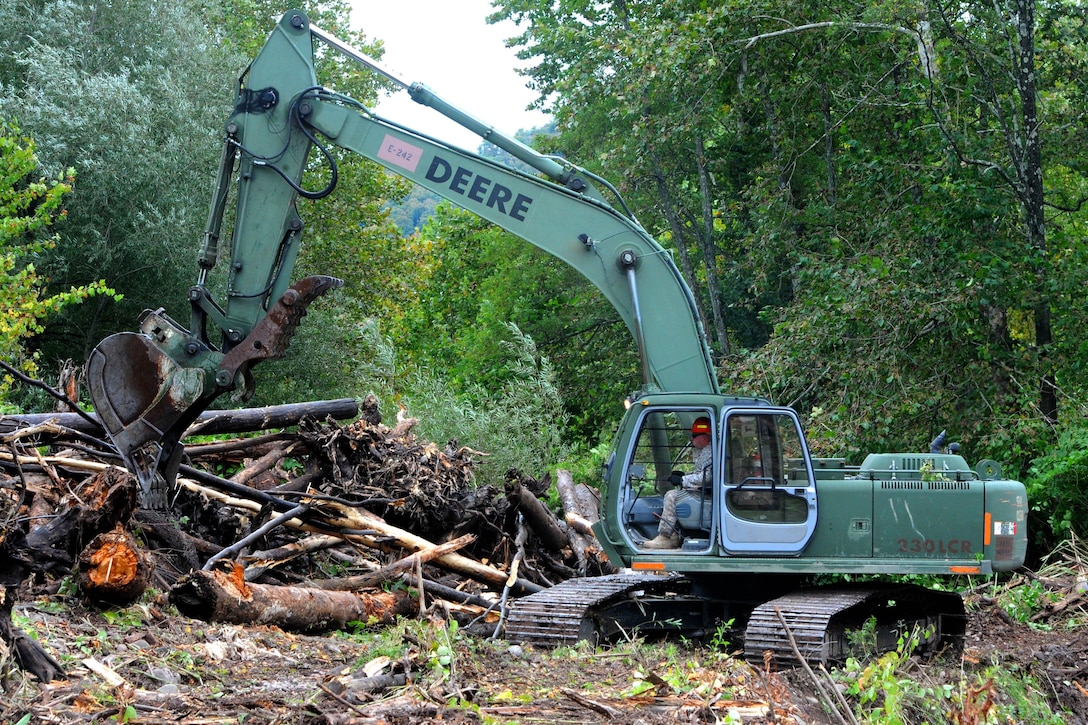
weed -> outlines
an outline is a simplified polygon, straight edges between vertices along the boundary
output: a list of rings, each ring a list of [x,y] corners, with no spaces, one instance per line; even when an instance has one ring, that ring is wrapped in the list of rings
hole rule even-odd
[[[920,711],[940,716],[944,708],[939,702],[951,693],[942,687],[929,688],[908,671],[912,666],[911,656],[923,638],[923,633],[917,628],[901,635],[894,650],[886,652],[867,664],[855,657],[848,658],[844,671],[847,684],[847,694],[857,699],[859,718],[865,722],[887,725],[903,725],[914,721],[910,713]],[[875,622],[872,623],[872,642],[875,646]]]
[[[445,679],[453,676],[455,661],[455,643],[457,638],[458,626],[456,620],[450,620],[445,627],[435,628],[437,636],[431,646],[428,659],[428,666],[440,674],[440,679]]]
[[[1036,579],[1020,585],[1004,589],[997,598],[998,602],[1012,618],[1033,628],[1043,630],[1049,627],[1032,620],[1034,615],[1041,611],[1048,602],[1049,596],[1042,583]]]
[[[735,619],[731,618],[723,622],[719,622],[709,642],[709,646],[712,651],[720,653],[724,655],[728,653],[732,646],[731,638],[730,637],[735,623]]]
[[[989,666],[982,676],[989,678],[999,692],[1003,695],[995,707],[1003,722],[1014,722],[1031,723],[1035,725],[1061,725],[1067,721],[1063,714],[1053,712],[1048,704],[1042,689],[1032,675],[1017,668],[1004,664]]]
[[[143,626],[150,613],[146,605],[135,605],[121,609],[108,609],[101,612],[102,616],[110,626],[114,626],[123,630]]]
[[[866,659],[876,654],[879,650],[877,642],[877,621],[875,617],[869,617],[861,627],[847,631],[846,635],[850,652],[859,658]]]
[[[858,722],[880,725],[906,725],[951,722],[980,725],[1015,722],[1036,725],[1057,725],[1066,721],[1061,715],[1053,713],[1035,680],[1028,674],[1006,664],[989,666],[970,683],[965,677],[958,682],[941,682],[930,679],[912,657],[912,653],[925,638],[918,629],[900,637],[897,648],[866,664],[855,658],[849,658],[844,669],[836,672],[836,678],[846,684],[846,693],[857,702],[856,713]]]

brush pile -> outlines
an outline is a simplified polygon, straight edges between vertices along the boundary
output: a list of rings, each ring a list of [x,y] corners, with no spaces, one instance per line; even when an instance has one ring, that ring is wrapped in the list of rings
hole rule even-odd
[[[0,597],[0,635],[19,665],[45,683],[64,672],[39,644],[11,625],[11,607],[22,591],[75,580],[84,599],[106,606],[131,605],[150,587],[165,593],[182,614],[214,622],[270,624],[291,631],[312,632],[341,627],[352,621],[386,622],[422,611],[456,619],[463,625],[497,628],[505,598],[528,594],[573,576],[607,573],[610,568],[585,526],[596,518],[595,494],[560,471],[556,484],[565,510],[560,517],[540,498],[553,487],[549,477],[509,471],[503,489],[476,484],[474,470],[485,454],[450,441],[441,447],[414,434],[417,420],[400,413],[394,426],[384,425],[375,401],[320,401],[245,412],[205,413],[188,433],[186,455],[168,511],[154,511],[138,506],[138,485],[89,415],[70,413],[0,418]]]

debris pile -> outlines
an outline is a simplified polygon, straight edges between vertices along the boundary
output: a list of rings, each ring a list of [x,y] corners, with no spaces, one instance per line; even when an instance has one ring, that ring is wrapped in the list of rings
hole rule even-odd
[[[507,598],[529,594],[571,576],[607,573],[610,567],[586,528],[596,517],[595,493],[560,471],[557,484],[565,511],[559,516],[539,497],[552,487],[550,479],[510,470],[503,490],[477,484],[474,471],[484,454],[452,441],[441,447],[414,434],[418,421],[401,413],[392,428],[383,424],[374,399],[366,400],[348,416],[313,415],[335,404],[342,414],[344,401],[327,401],[246,412],[205,413],[188,434],[229,431],[234,437],[188,443],[169,511],[153,511],[137,506],[138,484],[88,416],[69,412],[48,416],[0,417],[0,510],[1,634],[21,665],[44,683],[62,674],[62,667],[11,624],[11,607],[23,585],[71,575],[77,562],[79,592],[90,601],[121,606],[137,601],[149,585],[166,593],[182,614],[214,622],[273,624],[289,631],[313,632],[341,627],[352,621],[384,622],[407,614],[427,612],[495,629]],[[391,580],[407,586],[382,589]]]

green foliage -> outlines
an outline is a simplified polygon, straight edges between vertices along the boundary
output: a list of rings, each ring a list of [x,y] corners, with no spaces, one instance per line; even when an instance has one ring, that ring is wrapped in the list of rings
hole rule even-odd
[[[885,653],[867,663],[855,658],[849,658],[840,675],[847,685],[846,694],[856,700],[857,706],[856,714],[861,722],[894,725],[926,721],[943,722],[954,689],[949,685],[932,686],[911,676],[909,672],[912,654],[921,641],[920,631],[916,629],[900,636],[896,649]]]
[[[509,335],[507,325],[512,323],[531,337],[551,363],[565,406],[565,423],[570,426],[569,438],[595,442],[603,431],[613,431],[624,396],[638,385],[637,358],[630,335],[609,304],[581,275],[557,259],[449,204],[441,204],[420,233],[416,244],[425,272],[420,282],[418,304],[404,307],[390,332],[399,349],[413,365],[447,372],[453,391],[468,391],[474,388],[500,390],[514,372],[508,365],[504,342]]]
[[[980,685],[966,692],[962,709],[966,712],[969,707],[979,708],[979,695],[986,693],[986,683],[991,682],[999,700],[995,708],[1002,722],[1032,723],[1034,725],[1062,725],[1069,722],[1065,713],[1054,711],[1048,704],[1044,689],[1032,673],[1015,666],[1010,667],[1003,663],[989,666],[980,678]],[[974,694],[974,701],[967,699]]]
[[[1088,521],[1088,439],[1088,427],[1078,423],[1067,426],[1047,453],[1033,461],[1026,482],[1028,497],[1035,526],[1029,529],[1043,550],[1050,550],[1059,541],[1069,538],[1071,533],[1084,538],[1088,533],[1083,527],[1083,522]]]
[[[1014,79],[1022,60],[1009,52],[1019,14],[1000,4],[944,16],[925,4],[826,7],[809,3],[636,3],[594,5],[574,0],[546,4],[509,0],[497,3],[497,16],[519,21],[521,47],[542,102],[556,114],[561,134],[554,147],[617,182],[646,225],[692,259],[690,282],[701,301],[710,300],[715,271],[733,346],[720,365],[725,391],[762,395],[802,410],[815,452],[857,458],[871,450],[922,450],[937,432],[946,428],[971,459],[996,458],[1015,479],[1053,442],[1055,428],[1041,416],[1044,375],[1055,374],[1067,410],[1061,422],[1075,425],[1085,391],[1084,238],[1085,144],[1068,133],[1083,124],[1085,30],[1076,4],[1027,5],[1034,12],[1044,196],[1058,202],[1040,240],[1030,174],[1016,160],[1032,140],[1015,134],[1029,108]],[[1060,536],[1084,511],[1074,463],[1061,481],[1032,484],[1033,531]],[[703,142],[714,184],[701,190],[693,159],[697,139]],[[713,221],[713,263],[701,258],[693,241],[706,226],[708,207]],[[923,51],[936,61],[936,74],[925,73]]]
[[[421,418],[420,428],[427,438],[436,441],[455,441],[486,453],[477,476],[481,483],[501,485],[505,473],[513,468],[538,477],[550,470],[569,452],[562,438],[565,420],[561,397],[555,385],[554,372],[547,358],[540,356],[531,338],[510,324],[509,338],[501,343],[510,356],[508,362],[510,378],[497,390],[471,385],[461,393],[452,389],[449,382],[423,370],[418,371],[407,384],[402,400],[409,410]]]
[[[708,644],[710,650],[718,652],[725,655],[734,650],[733,643],[731,639],[735,630],[735,619],[731,619],[723,622],[719,622]]]
[[[1051,603],[1044,586],[1036,580],[1005,590],[998,599],[999,603],[1012,618],[1035,628],[1040,626],[1032,620],[1034,615],[1041,611],[1045,606]]]
[[[242,63],[206,36],[206,28],[186,3],[160,2],[72,3],[44,2],[28,13],[24,4],[2,0],[0,12],[8,30],[0,40],[0,116],[17,119],[22,129],[36,138],[43,168],[52,176],[74,167],[79,185],[68,199],[64,233],[54,248],[35,261],[39,273],[47,277],[50,291],[88,285],[99,279],[125,296],[118,304],[99,296],[97,304],[72,307],[52,320],[35,342],[45,359],[82,358],[106,333],[131,328],[141,309],[164,306],[180,308],[196,270],[195,249],[207,210],[206,196],[218,151],[218,130],[230,107],[232,84]]]
[[[59,178],[69,166],[76,169],[81,186],[68,197],[64,234],[53,248],[37,253],[33,266],[54,296],[100,279],[125,294],[119,305],[100,295],[98,304],[66,309],[35,335],[35,347],[50,366],[55,358],[83,358],[106,333],[132,328],[141,309],[164,307],[178,320],[188,320],[186,291],[196,278],[195,252],[204,225],[224,121],[230,112],[238,76],[286,8],[261,0],[95,4],[46,2],[29,14],[20,3],[0,0],[0,16],[7,30],[0,41],[0,118],[18,118],[22,128],[35,137],[46,175]],[[300,267],[347,278],[344,315],[362,305],[374,315],[412,285],[410,254],[380,208],[406,191],[404,183],[355,158],[343,162],[339,195],[313,216],[303,208],[309,232]],[[379,77],[334,54],[322,53],[317,64],[321,82],[373,105],[382,86]],[[377,57],[382,48],[349,28],[347,4],[333,0],[306,8],[315,22]],[[296,387],[328,390],[328,381],[316,380]],[[385,276],[377,270],[389,270],[385,289],[374,284]],[[388,285],[394,279],[403,280],[403,286]]]
[[[872,658],[849,658],[842,669],[833,671],[834,678],[845,685],[845,694],[854,704],[854,714],[858,722],[876,725],[912,725],[916,723],[972,722],[1007,722],[1062,723],[1062,717],[1051,710],[1031,674],[1005,664],[988,666],[970,681],[964,676],[958,684],[943,677],[931,679],[912,656],[922,640],[920,631],[916,629],[900,636],[896,649]]]
[[[42,332],[44,322],[68,306],[97,295],[116,296],[101,280],[71,287],[66,291],[44,292],[47,281],[38,271],[34,261],[56,246],[59,236],[46,234],[54,221],[65,216],[61,201],[71,190],[75,172],[69,169],[59,178],[42,177],[33,139],[21,134],[16,126],[0,127],[0,308],[6,310],[0,322],[0,359],[30,375],[35,374],[37,356],[27,351],[26,344],[34,336]],[[0,379],[0,408],[7,400],[12,378],[4,374]]]

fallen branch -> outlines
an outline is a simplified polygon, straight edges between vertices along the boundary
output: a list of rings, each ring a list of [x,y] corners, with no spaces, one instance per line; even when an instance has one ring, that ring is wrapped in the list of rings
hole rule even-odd
[[[415,552],[373,572],[356,576],[315,581],[313,585],[323,589],[338,590],[357,590],[377,587],[389,580],[412,570],[419,564],[426,563],[436,558],[456,551],[472,543],[475,539],[474,535],[468,534],[456,539]]]
[[[340,537],[325,535],[313,535],[270,550],[255,552],[241,558],[246,565],[245,576],[247,581],[254,581],[269,570],[286,564],[300,556],[342,545],[345,540]]]
[[[825,705],[835,716],[841,725],[859,725],[853,713],[843,701],[841,695],[833,684],[829,685],[821,680],[812,669],[798,648],[792,630],[777,606],[775,612],[786,634],[795,656],[809,676]],[[830,694],[827,690],[831,690],[834,694]]]
[[[321,507],[326,516],[325,522],[331,529],[362,530],[371,529],[377,531],[382,537],[363,536],[356,539],[373,548],[388,551],[397,547],[390,547],[390,541],[401,549],[412,551],[422,550],[436,545],[422,537],[390,525],[379,517],[363,509],[328,503]],[[508,573],[456,553],[449,553],[436,558],[434,563],[461,574],[498,588],[506,585]],[[544,588],[527,580],[518,578],[512,588],[515,593],[523,595],[540,591]],[[336,533],[330,530],[324,533]]]
[[[611,719],[616,719],[624,716],[623,711],[617,709],[596,701],[592,700],[569,688],[561,688],[560,691],[567,697],[580,705]]]
[[[314,533],[339,536],[345,540],[360,543],[370,548],[389,552],[402,550],[419,551],[436,545],[419,536],[390,525],[381,518],[362,509],[352,508],[324,501],[319,508],[310,512],[306,522],[295,519],[286,522],[286,526]],[[456,553],[449,553],[436,558],[434,562],[446,568],[500,589],[506,583],[507,573]],[[251,512],[258,512],[262,505],[254,500],[229,496],[219,490],[205,487],[191,480],[179,478],[179,485],[232,507]],[[543,590],[541,586],[519,578],[514,589],[519,594],[529,594]],[[274,498],[236,484],[236,489],[259,496],[258,500],[265,504]],[[350,533],[359,531],[372,531],[377,533]]]
[[[40,644],[12,624],[11,614],[14,601],[15,587],[0,587],[0,642],[6,644],[13,654],[19,666],[44,683],[50,683],[54,678],[66,676],[61,664],[50,655]]]
[[[562,552],[569,544],[567,536],[559,526],[553,514],[533,493],[529,491],[516,480],[507,480],[505,489],[507,498],[524,516],[527,524],[540,539],[544,546],[556,553]]]
[[[250,463],[235,474],[231,479],[236,483],[249,484],[252,480],[270,469],[293,452],[302,443],[295,441],[282,446],[278,446]]]

